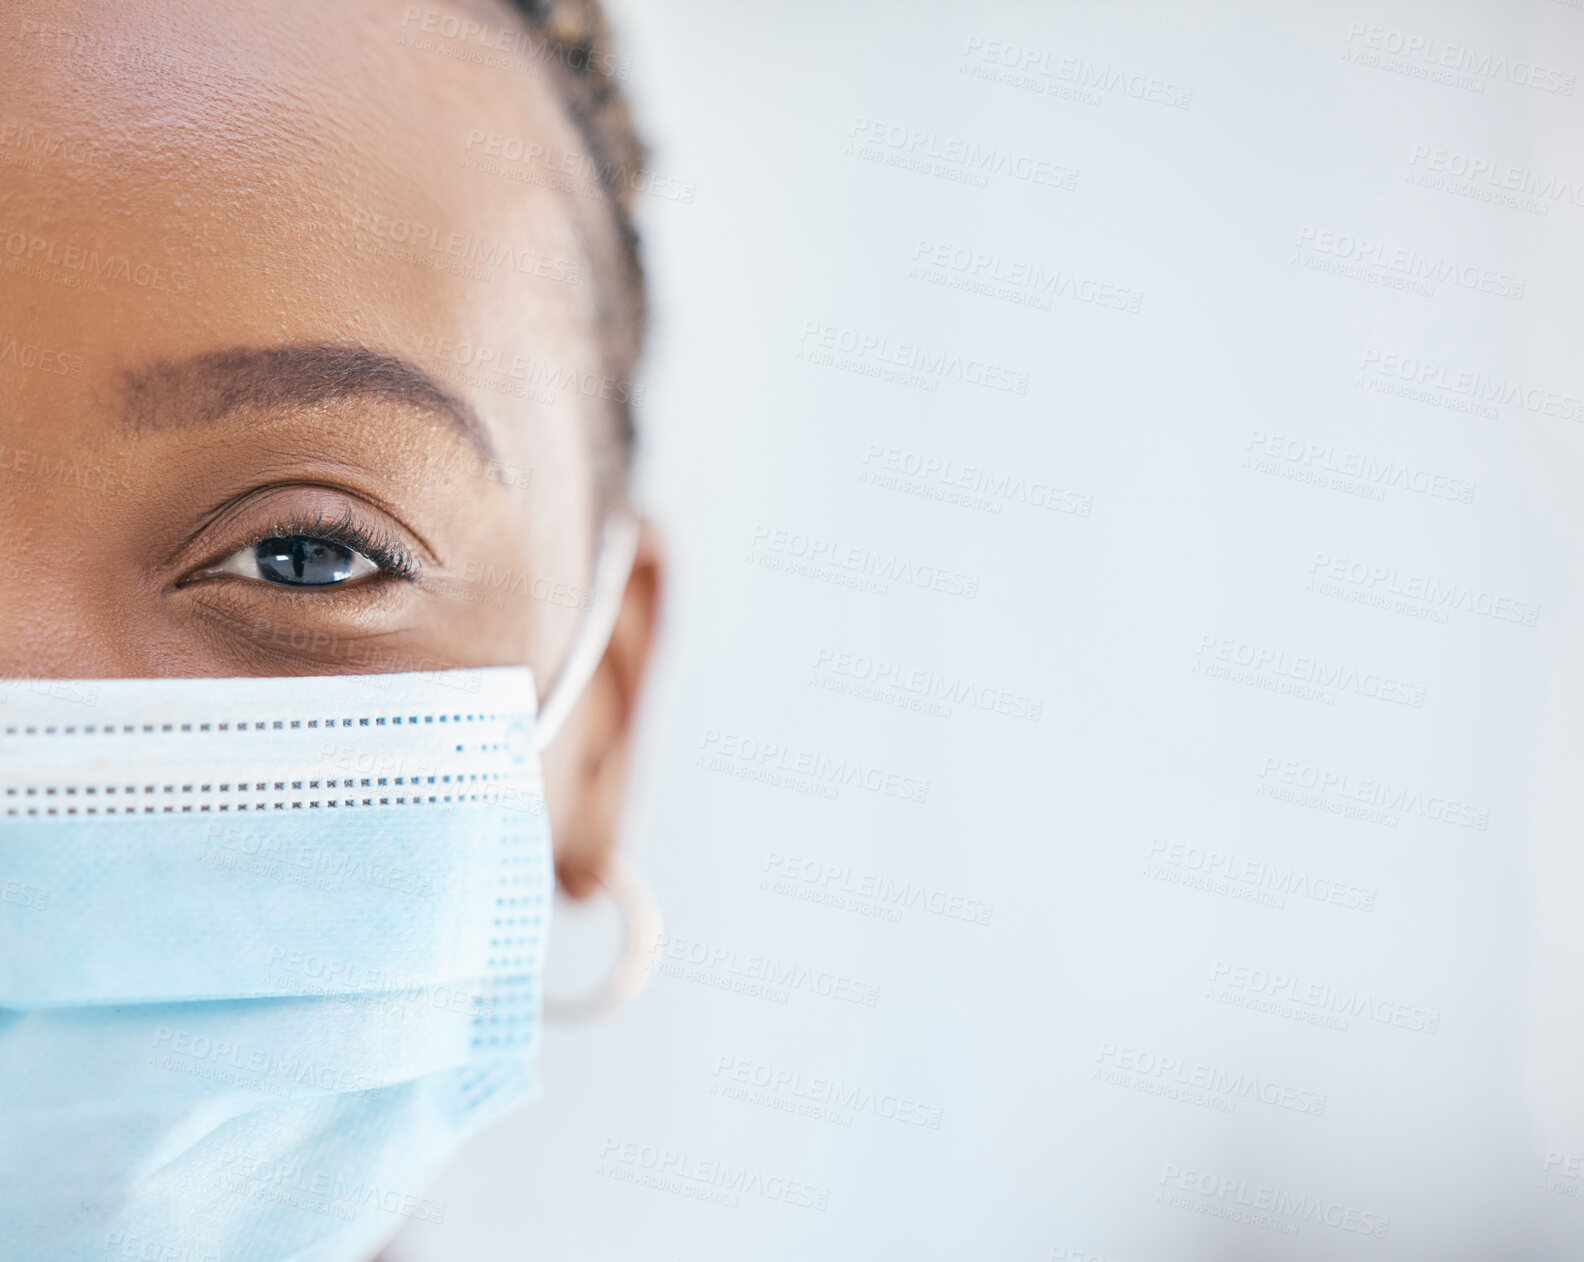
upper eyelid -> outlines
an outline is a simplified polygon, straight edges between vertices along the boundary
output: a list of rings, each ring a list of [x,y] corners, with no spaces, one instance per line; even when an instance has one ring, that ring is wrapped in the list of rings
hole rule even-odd
[[[214,565],[235,550],[217,553],[218,543],[204,544],[205,537],[228,534],[242,546],[287,532],[287,526],[311,526],[318,530],[340,521],[358,529],[361,516],[369,522],[359,533],[379,539],[401,563],[396,568],[415,581],[431,565],[443,564],[439,555],[424,534],[405,519],[399,506],[385,502],[377,492],[343,482],[308,477],[258,484],[234,494],[205,512],[186,535],[172,547],[164,563],[190,571],[198,563]],[[316,502],[305,507],[279,503],[279,497],[289,495],[334,496],[331,504]],[[249,522],[271,517],[266,530],[248,529]]]

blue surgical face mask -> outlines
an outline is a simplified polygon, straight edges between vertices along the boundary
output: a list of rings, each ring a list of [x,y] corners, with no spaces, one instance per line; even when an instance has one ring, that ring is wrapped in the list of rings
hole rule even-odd
[[[448,1209],[426,1191],[439,1168],[469,1134],[534,1094],[544,952],[555,876],[538,757],[601,654],[631,553],[629,536],[613,567],[608,547],[588,625],[543,710],[526,668],[298,679],[14,681],[0,688],[0,1208],[6,1255],[38,1261],[127,1258],[189,1262],[363,1262],[408,1221],[443,1222]]]

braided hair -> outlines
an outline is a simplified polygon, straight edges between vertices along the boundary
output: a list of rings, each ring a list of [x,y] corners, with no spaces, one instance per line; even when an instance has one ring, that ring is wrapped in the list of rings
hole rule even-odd
[[[596,171],[620,241],[620,288],[609,330],[610,351],[620,379],[630,380],[641,349],[647,314],[645,280],[633,210],[647,153],[632,121],[629,104],[620,86],[608,26],[598,0],[507,0],[512,10],[523,19],[536,39],[555,55],[544,57],[559,90],[559,95]],[[615,423],[621,480],[625,481],[635,439],[632,411],[624,395],[615,405]]]

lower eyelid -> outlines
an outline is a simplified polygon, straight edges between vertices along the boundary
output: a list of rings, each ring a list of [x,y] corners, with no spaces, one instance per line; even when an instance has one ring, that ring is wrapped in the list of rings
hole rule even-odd
[[[225,656],[229,673],[299,675],[324,672],[343,674],[411,670],[421,656],[402,646],[412,613],[404,584],[364,583],[317,591],[264,583],[248,584],[228,581],[193,586],[186,615],[212,652]]]

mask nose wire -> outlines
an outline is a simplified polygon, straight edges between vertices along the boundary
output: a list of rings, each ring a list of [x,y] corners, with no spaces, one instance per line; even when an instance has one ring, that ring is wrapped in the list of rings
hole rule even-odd
[[[594,673],[607,648],[631,572],[638,541],[637,518],[625,511],[616,511],[605,520],[594,577],[592,597],[585,619],[566,659],[539,706],[534,738],[535,752],[542,752],[553,740]]]

